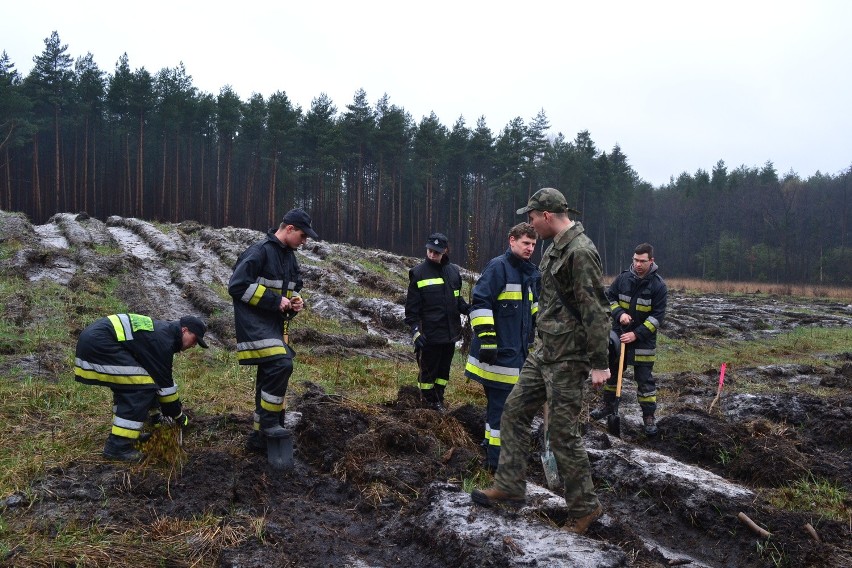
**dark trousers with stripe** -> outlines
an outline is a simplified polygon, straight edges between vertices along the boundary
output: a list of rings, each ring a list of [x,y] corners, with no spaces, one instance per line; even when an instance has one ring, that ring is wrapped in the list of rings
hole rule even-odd
[[[652,373],[653,363],[632,364],[634,377],[637,384],[637,397],[643,416],[654,416],[656,409],[656,391],[655,380]],[[613,403],[615,399],[617,380],[619,353],[611,342],[609,353],[609,363],[611,376],[604,386],[603,398],[605,403]],[[632,361],[633,357],[632,349],[627,346],[626,361]],[[625,370],[629,365],[625,361]],[[624,381],[622,381],[622,390],[624,390]]]
[[[255,420],[255,429],[273,427],[281,422],[284,405],[283,401],[293,369],[292,359],[283,357],[258,364],[257,373],[255,400],[256,409]]]
[[[149,416],[149,409],[157,405],[157,391],[153,389],[121,389],[113,388],[113,423],[111,435],[134,442],[138,439],[140,433]]]
[[[445,389],[448,383],[451,365],[455,349],[455,343],[427,345],[421,349],[418,358],[420,370],[418,385],[425,400],[430,403],[443,402]]]
[[[486,467],[495,471],[499,463],[499,459],[501,444],[501,436],[500,432],[502,415],[506,400],[512,389],[498,388],[494,388],[483,385],[487,400],[485,432]]]

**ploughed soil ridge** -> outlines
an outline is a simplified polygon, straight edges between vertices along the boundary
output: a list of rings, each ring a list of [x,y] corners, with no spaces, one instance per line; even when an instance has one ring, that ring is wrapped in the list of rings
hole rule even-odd
[[[587,410],[597,404],[597,393],[588,392],[584,407],[584,438],[605,515],[582,537],[561,530],[567,519],[561,489],[547,489],[541,465],[542,420],[535,420],[526,505],[516,509],[473,506],[469,497],[471,479],[483,480],[481,447],[484,407],[453,404],[444,415],[422,407],[416,386],[403,386],[394,399],[368,406],[309,382],[292,385],[287,418],[294,432],[295,466],[286,472],[272,470],[263,456],[244,447],[252,414],[195,416],[184,438],[182,467],[151,463],[134,466],[110,463],[96,456],[53,468],[24,492],[1,496],[2,530],[51,533],[61,524],[138,534],[147,554],[130,549],[88,564],[108,566],[345,567],[682,566],[720,567],[759,566],[852,567],[850,501],[845,520],[828,519],[813,512],[778,509],[768,496],[802,479],[822,480],[852,492],[851,348],[846,354],[820,357],[815,365],[768,364],[727,370],[724,396],[710,409],[718,384],[718,364],[682,373],[656,373],[661,396],[658,437],[646,438],[629,372],[621,403],[621,438],[608,434],[605,421],[588,422]],[[237,255],[264,233],[236,228],[213,229],[193,222],[159,224],[118,216],[102,221],[80,214],[57,214],[46,225],[32,226],[22,215],[0,212],[0,242],[15,243],[14,254],[0,260],[1,269],[18,275],[24,287],[46,279],[70,287],[98,288],[107,274],[120,280],[115,293],[136,311],[169,320],[191,312],[208,318],[210,343],[221,349],[234,350],[232,307],[224,291]],[[293,330],[300,354],[393,358],[414,366],[403,318],[406,272],[420,259],[333,243],[309,242],[299,253],[310,311],[364,330],[357,335],[329,334],[301,327]],[[852,328],[852,306],[829,300],[752,296],[697,296],[671,289],[668,317],[662,332],[670,338],[723,345],[806,327]],[[70,380],[65,352],[22,353],[13,342],[4,348],[3,380],[14,380],[19,369],[38,380]],[[0,558],[3,566],[75,565],[74,559],[37,557],[22,544]],[[24,328],[41,316],[26,301],[0,306],[0,315]],[[215,535],[193,531],[193,521],[213,515],[219,520]],[[178,534],[182,544],[161,549],[182,551],[150,556],[158,541],[172,543]],[[771,535],[763,536],[737,518],[741,512]],[[370,298],[352,293],[353,289],[371,290]]]

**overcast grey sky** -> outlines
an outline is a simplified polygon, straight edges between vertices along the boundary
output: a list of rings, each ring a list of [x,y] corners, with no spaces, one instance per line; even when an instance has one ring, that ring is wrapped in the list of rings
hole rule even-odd
[[[4,1],[0,16],[0,50],[6,51],[19,72],[26,75],[54,29],[74,59],[90,51],[101,69],[111,74],[119,57],[126,52],[132,69],[144,67],[152,73],[183,62],[196,88],[215,94],[227,84],[245,101],[255,92],[267,97],[280,89],[305,111],[319,94],[326,93],[342,111],[362,87],[373,105],[386,92],[392,103],[405,108],[417,121],[433,111],[449,129],[461,115],[471,128],[482,115],[495,135],[516,116],[528,123],[543,108],[551,124],[551,135],[561,131],[570,141],[580,130],[588,130],[599,150],[609,151],[618,143],[640,177],[658,186],[684,171],[710,170],[721,158],[730,170],[742,165],[758,168],[771,159],[780,175],[792,170],[805,179],[817,172],[835,175],[852,166],[852,32],[852,3],[846,0],[774,1],[537,1],[434,0],[427,2],[326,0],[322,2],[248,1],[166,2]]]

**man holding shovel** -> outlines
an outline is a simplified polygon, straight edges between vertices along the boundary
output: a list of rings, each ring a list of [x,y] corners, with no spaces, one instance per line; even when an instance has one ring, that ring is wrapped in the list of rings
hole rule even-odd
[[[277,229],[270,229],[264,239],[252,245],[241,254],[236,264],[227,289],[233,300],[239,365],[257,365],[254,423],[254,429],[248,440],[249,450],[266,451],[268,438],[279,440],[291,434],[282,427],[285,394],[293,368],[293,351],[283,340],[284,322],[303,309],[304,303],[299,293],[302,287],[299,265],[294,252],[310,238],[317,239],[317,233],[311,228],[311,219],[306,211],[296,208],[286,213]]]
[[[471,495],[473,501],[483,505],[524,503],[526,490],[525,473],[530,442],[531,421],[545,403],[550,405],[550,435],[559,470],[564,480],[564,492],[569,516],[573,518],[564,529],[581,535],[603,512],[594,490],[588,457],[582,442],[579,419],[585,381],[591,375],[593,386],[600,386],[611,376],[607,363],[608,307],[602,284],[602,264],[595,246],[585,234],[581,224],[570,219],[578,211],[569,208],[563,195],[557,189],[545,188],[533,194],[526,207],[519,209],[517,214],[526,214],[540,239],[554,239],[543,255],[540,266],[542,285],[537,322],[537,332],[540,340],[525,362],[518,381],[506,401],[502,421],[501,454],[493,488],[474,490]]]
[[[657,332],[665,317],[667,298],[667,286],[658,272],[658,268],[654,260],[654,249],[649,243],[642,243],[635,248],[631,268],[620,273],[606,291],[612,314],[612,328],[610,344],[610,369],[614,374],[604,387],[602,405],[590,412],[591,419],[597,420],[608,417],[617,411],[616,398],[616,372],[621,348],[626,350],[623,365],[634,365],[634,379],[637,383],[637,398],[642,411],[645,435],[654,436],[659,432],[655,422],[656,400],[656,387],[652,372],[654,364]]]

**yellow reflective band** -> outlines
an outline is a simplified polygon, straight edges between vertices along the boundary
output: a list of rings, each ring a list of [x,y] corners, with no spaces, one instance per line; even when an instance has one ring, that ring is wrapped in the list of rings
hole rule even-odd
[[[116,315],[109,315],[108,318],[112,324],[115,331],[116,335],[118,341],[125,341],[126,339],[123,326],[118,316]]]
[[[161,403],[167,403],[172,402],[178,400],[179,397],[177,393],[176,393],[165,396],[159,397],[158,396],[158,401]]]
[[[481,343],[481,349],[497,349],[497,344],[487,344],[483,343],[482,345]]]
[[[648,312],[652,311],[652,306],[648,305],[644,305],[638,304],[636,306],[636,310],[639,312]]]
[[[455,297],[459,297],[460,293],[460,290],[454,290],[454,295]]]
[[[261,408],[271,412],[280,412],[283,408],[283,402],[277,404],[269,402],[265,400],[261,399],[260,404],[261,402]]]
[[[637,362],[654,362],[655,360],[655,355],[635,355],[634,360]]]
[[[497,301],[504,300],[512,300],[521,301],[523,297],[521,291],[502,291],[497,297]]]
[[[261,284],[258,284],[253,295],[249,300],[249,305],[256,306],[260,301],[264,293],[267,289],[267,287]]]
[[[280,346],[274,346],[261,349],[239,351],[237,355],[239,360],[258,359],[278,355],[284,355],[288,352],[284,346],[278,345]]]
[[[442,386],[446,386],[448,383],[448,379],[435,379],[434,383],[437,385]]]
[[[497,373],[483,369],[477,366],[469,360],[466,365],[465,370],[477,376],[490,381],[508,384],[513,384],[517,383],[519,376],[519,371],[515,372],[518,374],[510,375]]]
[[[628,302],[622,301],[618,301],[616,306],[615,302],[613,305],[613,309],[615,307],[620,307],[626,310],[629,310],[630,306]]]
[[[480,316],[482,317],[477,317],[471,320],[471,325],[475,327],[482,325],[494,325],[494,320],[493,316]]]
[[[620,306],[620,302],[616,301],[615,301],[610,304],[610,309],[613,310],[614,310]]]
[[[655,332],[657,328],[654,324],[647,320],[642,324],[647,328],[652,332]]]
[[[531,311],[532,315],[536,315],[539,310],[539,306],[538,303],[534,303],[531,308]]]
[[[418,381],[418,388],[422,390],[427,390],[435,388],[433,383],[419,383]]]
[[[140,433],[138,430],[134,430],[128,429],[113,425],[111,431],[111,433],[117,436],[134,439],[138,439]]]
[[[444,285],[444,279],[439,277],[440,278],[425,279],[417,282],[417,287],[420,288],[428,286],[437,285]]]
[[[499,437],[495,437],[491,436],[488,440],[490,446],[497,446],[497,447],[501,446],[501,441]]]
[[[637,396],[638,402],[656,402],[656,398],[655,394],[650,396]]]
[[[150,375],[110,375],[91,370],[87,370],[75,365],[74,374],[84,379],[95,380],[107,383],[119,385],[139,385],[156,384]]]

